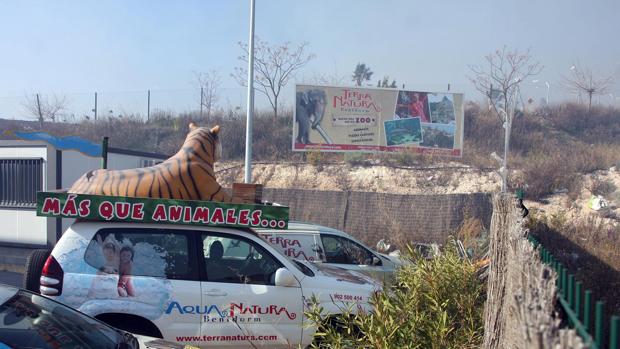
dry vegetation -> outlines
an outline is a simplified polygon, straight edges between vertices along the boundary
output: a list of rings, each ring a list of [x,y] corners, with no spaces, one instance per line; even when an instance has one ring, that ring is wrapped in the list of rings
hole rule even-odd
[[[594,106],[589,111],[586,105],[563,104],[528,111],[514,119],[508,168],[514,169],[510,184],[512,190],[525,184],[527,199],[540,202],[552,201],[561,196],[563,202],[554,202],[560,210],[532,213],[536,218],[530,228],[546,246],[574,271],[587,287],[593,288],[597,296],[608,294],[608,309],[620,310],[620,294],[608,293],[609,289],[620,289],[620,254],[616,251],[620,238],[620,209],[614,207],[620,206],[620,182],[614,183],[596,174],[599,170],[620,169],[620,109]],[[259,114],[254,123],[253,153],[259,172],[253,177],[267,183],[281,183],[298,186],[302,183],[310,188],[407,193],[441,193],[446,187],[449,192],[494,191],[498,186],[497,176],[489,170],[495,165],[489,154],[493,152],[503,153],[503,131],[500,122],[494,114],[475,103],[467,103],[465,110],[465,151],[462,159],[450,162],[429,156],[404,153],[385,155],[378,154],[292,153],[291,148],[292,113],[286,110],[276,120],[269,114]],[[201,120],[194,114],[171,115],[159,114],[147,122],[137,117],[112,118],[76,123],[45,123],[43,130],[57,136],[78,135],[98,143],[103,136],[110,136],[111,146],[168,154],[176,152],[184,139],[190,120],[206,125],[221,124],[224,160],[240,160],[244,157],[245,135],[245,116],[230,111],[227,115],[215,115]],[[6,130],[39,131],[39,122],[0,120],[0,138],[12,138]],[[597,212],[579,206],[592,195],[602,195],[608,199],[612,207]],[[225,185],[242,176],[242,167],[236,164],[218,174]],[[473,222],[465,222],[458,235],[464,238],[484,230]],[[473,186],[466,186],[469,175],[483,179]],[[396,185],[386,185],[386,178],[393,179]],[[286,171],[274,165],[291,167]],[[281,178],[287,171],[291,179]],[[441,169],[430,173],[429,169]]]
[[[561,189],[578,190],[575,181],[580,173],[586,173],[620,164],[620,109],[595,107],[588,113],[587,107],[573,104],[563,104],[548,108],[529,111],[514,120],[509,167],[516,169],[526,184],[529,198],[537,199]],[[218,115],[202,120],[189,113],[176,116],[156,113],[148,123],[138,117],[108,118],[97,121],[83,121],[79,123],[44,123],[44,130],[58,136],[75,135],[97,142],[104,136],[109,136],[111,146],[169,154],[176,152],[183,140],[190,120],[207,125],[222,124],[223,159],[228,160],[243,159],[245,142],[245,120],[243,115],[231,112],[227,115]],[[253,153],[255,161],[306,162],[318,167],[331,163],[346,163],[351,166],[370,166],[380,164],[394,167],[403,166],[429,166],[442,160],[426,155],[407,154],[385,155],[362,154],[348,155],[329,153],[310,152],[305,154],[291,152],[291,128],[293,123],[290,110],[274,120],[269,114],[259,114],[254,123]],[[502,130],[498,117],[474,103],[467,103],[465,113],[466,124],[464,157],[458,161],[464,164],[484,169],[494,166],[489,154],[494,151],[501,154],[503,143]],[[3,130],[39,130],[38,122],[30,122],[3,120],[0,124]],[[11,138],[6,133],[0,137]]]

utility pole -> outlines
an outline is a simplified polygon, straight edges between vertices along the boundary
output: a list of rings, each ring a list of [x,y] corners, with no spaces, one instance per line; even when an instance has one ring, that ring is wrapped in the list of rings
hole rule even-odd
[[[204,100],[203,102],[204,94],[204,89],[205,88],[201,87],[200,92],[200,118],[202,121],[203,113],[203,106]]]
[[[250,0],[250,32],[248,52],[248,85],[247,108],[246,133],[245,164],[245,183],[249,185],[252,181],[251,177],[252,173],[252,167],[251,163],[252,153],[252,123],[254,104],[254,90],[253,85],[254,63],[254,32],[255,24],[254,26],[255,12],[255,0]]]
[[[94,97],[94,110],[93,108],[94,114],[94,119],[96,122],[97,118],[97,92],[95,92]]]
[[[150,119],[150,90],[148,90],[147,93],[147,121],[151,120]]]
[[[38,93],[36,94],[37,108],[37,109],[39,117],[39,120],[42,126],[43,121],[43,117],[40,102],[40,97]]]

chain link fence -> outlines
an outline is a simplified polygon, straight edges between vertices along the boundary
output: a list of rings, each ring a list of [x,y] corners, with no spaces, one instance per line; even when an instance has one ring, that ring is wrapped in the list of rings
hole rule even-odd
[[[185,113],[192,113],[199,114],[201,110],[201,88],[192,88],[188,89],[175,89],[128,91],[112,91],[69,93],[56,93],[34,92],[21,95],[0,96],[0,119],[37,119],[36,114],[39,107],[45,111],[54,110],[54,121],[49,118],[45,121],[77,122],[96,119],[137,117],[145,120],[158,115],[179,115]],[[246,89],[241,87],[219,88],[210,112],[235,111],[241,110],[245,107]],[[209,112],[208,103],[206,99],[207,91],[202,91],[202,112],[205,117]]]
[[[342,230],[372,246],[380,239],[384,238],[398,244],[411,241],[422,242],[445,242],[449,236],[456,231],[466,218],[479,219],[485,227],[489,227],[492,213],[491,195],[487,193],[436,195],[403,195],[367,192],[306,190],[292,189],[264,188],[262,199],[290,206],[290,219],[310,222]]]

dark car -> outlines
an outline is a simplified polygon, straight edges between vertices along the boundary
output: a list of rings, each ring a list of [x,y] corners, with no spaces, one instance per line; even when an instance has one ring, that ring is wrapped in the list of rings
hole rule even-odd
[[[0,349],[11,348],[11,349],[32,348],[50,349],[63,348],[131,349],[138,348],[157,348],[161,346],[152,346],[148,343],[144,344],[144,338],[139,339],[130,333],[118,330],[62,304],[37,294],[6,285],[0,284]],[[181,348],[184,346],[164,345],[168,348]]]

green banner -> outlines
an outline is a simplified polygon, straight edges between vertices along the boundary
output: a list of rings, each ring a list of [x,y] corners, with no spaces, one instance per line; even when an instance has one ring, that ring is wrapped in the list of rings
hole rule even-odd
[[[87,220],[118,222],[162,223],[238,227],[268,227],[276,229],[286,229],[288,225],[288,218],[289,208],[282,206],[238,204],[204,201],[141,198],[110,196],[74,194],[64,192],[37,192],[37,216],[72,218]]]

